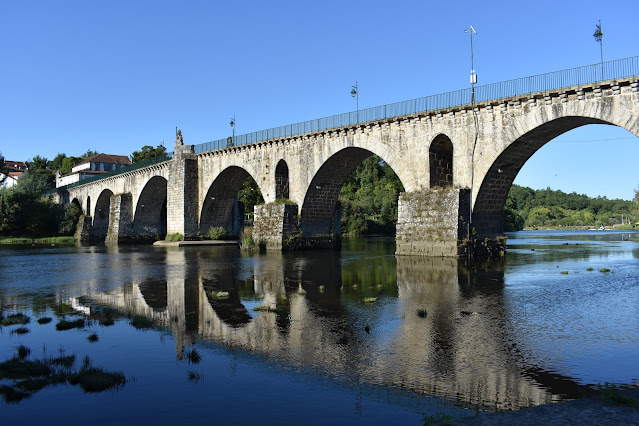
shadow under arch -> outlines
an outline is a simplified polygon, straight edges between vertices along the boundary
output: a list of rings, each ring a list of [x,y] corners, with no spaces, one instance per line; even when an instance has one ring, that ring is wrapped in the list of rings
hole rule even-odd
[[[105,189],[100,194],[96,203],[92,229],[95,237],[102,239],[106,238],[109,224],[110,210],[110,202],[111,198],[114,194],[111,190]]]
[[[165,238],[167,231],[167,180],[159,176],[154,176],[147,182],[138,199],[135,211],[135,216],[133,222],[133,227],[134,235],[141,236],[156,236],[160,239]]]
[[[213,182],[208,190],[201,209],[199,230],[201,234],[206,235],[210,227],[222,227],[227,235],[234,236],[238,235],[243,227],[244,217],[244,207],[242,203],[238,201],[238,194],[244,183],[249,178],[253,178],[249,172],[242,168],[237,166],[230,166],[220,173]]]
[[[302,234],[306,237],[328,234],[339,235],[340,231],[340,212],[335,209],[340,192],[350,175],[362,162],[376,153],[358,147],[347,147],[334,154],[324,162],[313,178],[307,190],[301,210],[300,223]]]
[[[162,312],[166,310],[168,305],[168,285],[167,281],[161,280],[147,280],[137,285],[147,305],[155,312]]]
[[[289,169],[287,164],[285,160],[281,159],[277,164],[275,171],[275,189],[276,199],[289,199]]]
[[[482,182],[474,203],[472,215],[473,226],[477,235],[486,236],[500,235],[504,232],[503,212],[506,200],[511,187],[517,175],[525,163],[544,145],[563,133],[588,124],[600,124],[615,125],[600,119],[586,117],[570,116],[558,118],[545,123],[519,137],[504,150],[491,165]]]
[[[72,198],[74,199],[70,202],[77,206],[80,211],[82,211],[81,205],[78,199],[76,198]]]
[[[91,216],[91,197],[89,196],[87,196],[86,204],[86,208],[85,213],[86,215]]]
[[[432,140],[429,150],[430,187],[449,187],[453,185],[453,144],[449,137],[444,134],[439,134]]]

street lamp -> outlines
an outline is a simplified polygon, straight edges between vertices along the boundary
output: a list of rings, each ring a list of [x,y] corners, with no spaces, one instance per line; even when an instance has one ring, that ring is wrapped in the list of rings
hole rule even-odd
[[[478,118],[474,107],[475,99],[475,85],[477,82],[477,76],[475,73],[474,64],[473,41],[473,34],[478,34],[471,24],[470,28],[463,31],[470,34],[471,65],[470,84],[471,82],[471,108],[473,116],[475,133],[471,159],[471,175],[470,196],[468,237],[469,241],[471,236],[473,203],[474,180],[474,159],[478,136]],[[469,248],[469,257],[471,254]]]
[[[232,128],[232,137],[231,141],[230,146],[234,146],[235,144],[235,131],[236,121],[235,114],[230,120],[230,125]]]
[[[601,57],[602,82],[604,79],[604,73],[603,52],[603,44],[602,40],[603,36],[603,33],[601,29],[601,20],[599,20],[599,24],[595,26],[598,27],[593,35],[596,41],[600,43]]]
[[[358,84],[356,81],[356,83],[352,88],[351,93],[350,91],[351,96],[356,98],[357,123],[359,123],[359,117],[358,98]]]
[[[474,65],[473,44],[473,33],[478,34],[471,24],[470,29],[464,30],[465,33],[469,33],[470,35],[471,62],[471,68],[470,81],[472,89],[471,96],[471,103],[474,103],[474,86],[477,82],[477,76],[475,73]]]

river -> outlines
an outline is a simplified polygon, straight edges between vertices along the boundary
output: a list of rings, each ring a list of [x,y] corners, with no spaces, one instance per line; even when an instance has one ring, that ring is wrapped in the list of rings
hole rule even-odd
[[[0,362],[10,360],[23,347],[22,360],[40,361],[68,379],[52,380],[38,386],[0,369],[0,385],[5,401],[0,403],[0,417],[9,424],[17,423],[89,421],[98,424],[147,423],[164,424],[208,419],[223,424],[277,423],[282,424],[421,424],[437,418],[470,415],[479,411],[510,410],[579,397],[604,383],[639,386],[639,233],[606,231],[528,231],[509,234],[507,257],[470,266],[452,259],[395,256],[393,238],[347,238],[341,250],[255,254],[228,247],[76,246],[0,246],[0,303],[4,318],[20,312],[29,317],[29,323],[3,326],[0,332]],[[90,390],[69,378],[90,366],[121,374],[122,380],[107,390]],[[62,321],[85,320],[78,328],[58,330]],[[74,355],[73,366],[60,367],[55,360]],[[144,318],[152,320],[147,325],[135,323]]]

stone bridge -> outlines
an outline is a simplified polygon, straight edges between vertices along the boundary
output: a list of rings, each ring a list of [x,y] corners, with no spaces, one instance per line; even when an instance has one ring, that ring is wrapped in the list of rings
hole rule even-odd
[[[376,154],[393,168],[406,190],[399,197],[397,233],[397,254],[437,256],[462,256],[470,234],[476,242],[503,233],[503,208],[510,188],[520,169],[539,148],[564,132],[589,124],[607,124],[621,127],[639,137],[639,112],[638,71],[634,76],[531,93],[400,115],[274,138],[200,153],[196,153],[193,145],[183,145],[181,133],[177,138],[173,157],[165,162],[58,191],[60,201],[77,203],[85,214],[94,234],[110,241],[123,241],[133,238],[161,239],[168,233],[181,233],[187,239],[197,238],[213,226],[222,227],[231,235],[237,235],[242,226],[242,209],[237,200],[238,191],[249,176],[257,182],[266,204],[255,209],[254,238],[270,249],[288,248],[291,244],[330,243],[339,233],[338,195],[348,176],[367,157]]]

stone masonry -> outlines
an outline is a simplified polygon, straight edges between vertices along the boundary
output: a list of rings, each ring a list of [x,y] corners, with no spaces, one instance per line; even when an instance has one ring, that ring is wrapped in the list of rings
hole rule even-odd
[[[229,204],[248,175],[256,181],[267,204],[285,196],[299,206],[300,230],[305,238],[336,233],[335,221],[337,196],[348,175],[368,156],[377,154],[394,169],[406,191],[400,200],[397,252],[403,254],[456,256],[463,224],[469,219],[464,202],[472,206],[472,233],[479,238],[498,236],[503,232],[502,212],[508,192],[519,170],[538,149],[558,135],[580,126],[591,124],[609,124],[621,127],[639,137],[639,81],[634,77],[530,94],[456,107],[357,124],[195,154],[192,146],[184,145],[180,133],[172,160],[58,192],[58,199],[85,207],[83,214],[94,217],[94,228],[105,229],[96,213],[97,199],[103,204],[113,194],[131,193],[132,219],[137,223],[162,214],[140,216],[146,185],[154,186],[152,194],[167,191],[166,232],[183,234],[188,238],[199,238],[207,223],[231,227],[234,210],[217,208]],[[433,226],[436,220],[446,224],[445,235]],[[443,236],[439,243],[433,243],[437,231]],[[139,228],[159,227],[150,223]],[[435,204],[439,202],[448,207],[440,209]],[[437,187],[444,187],[447,192],[439,193]],[[157,182],[166,180],[166,189]]]

